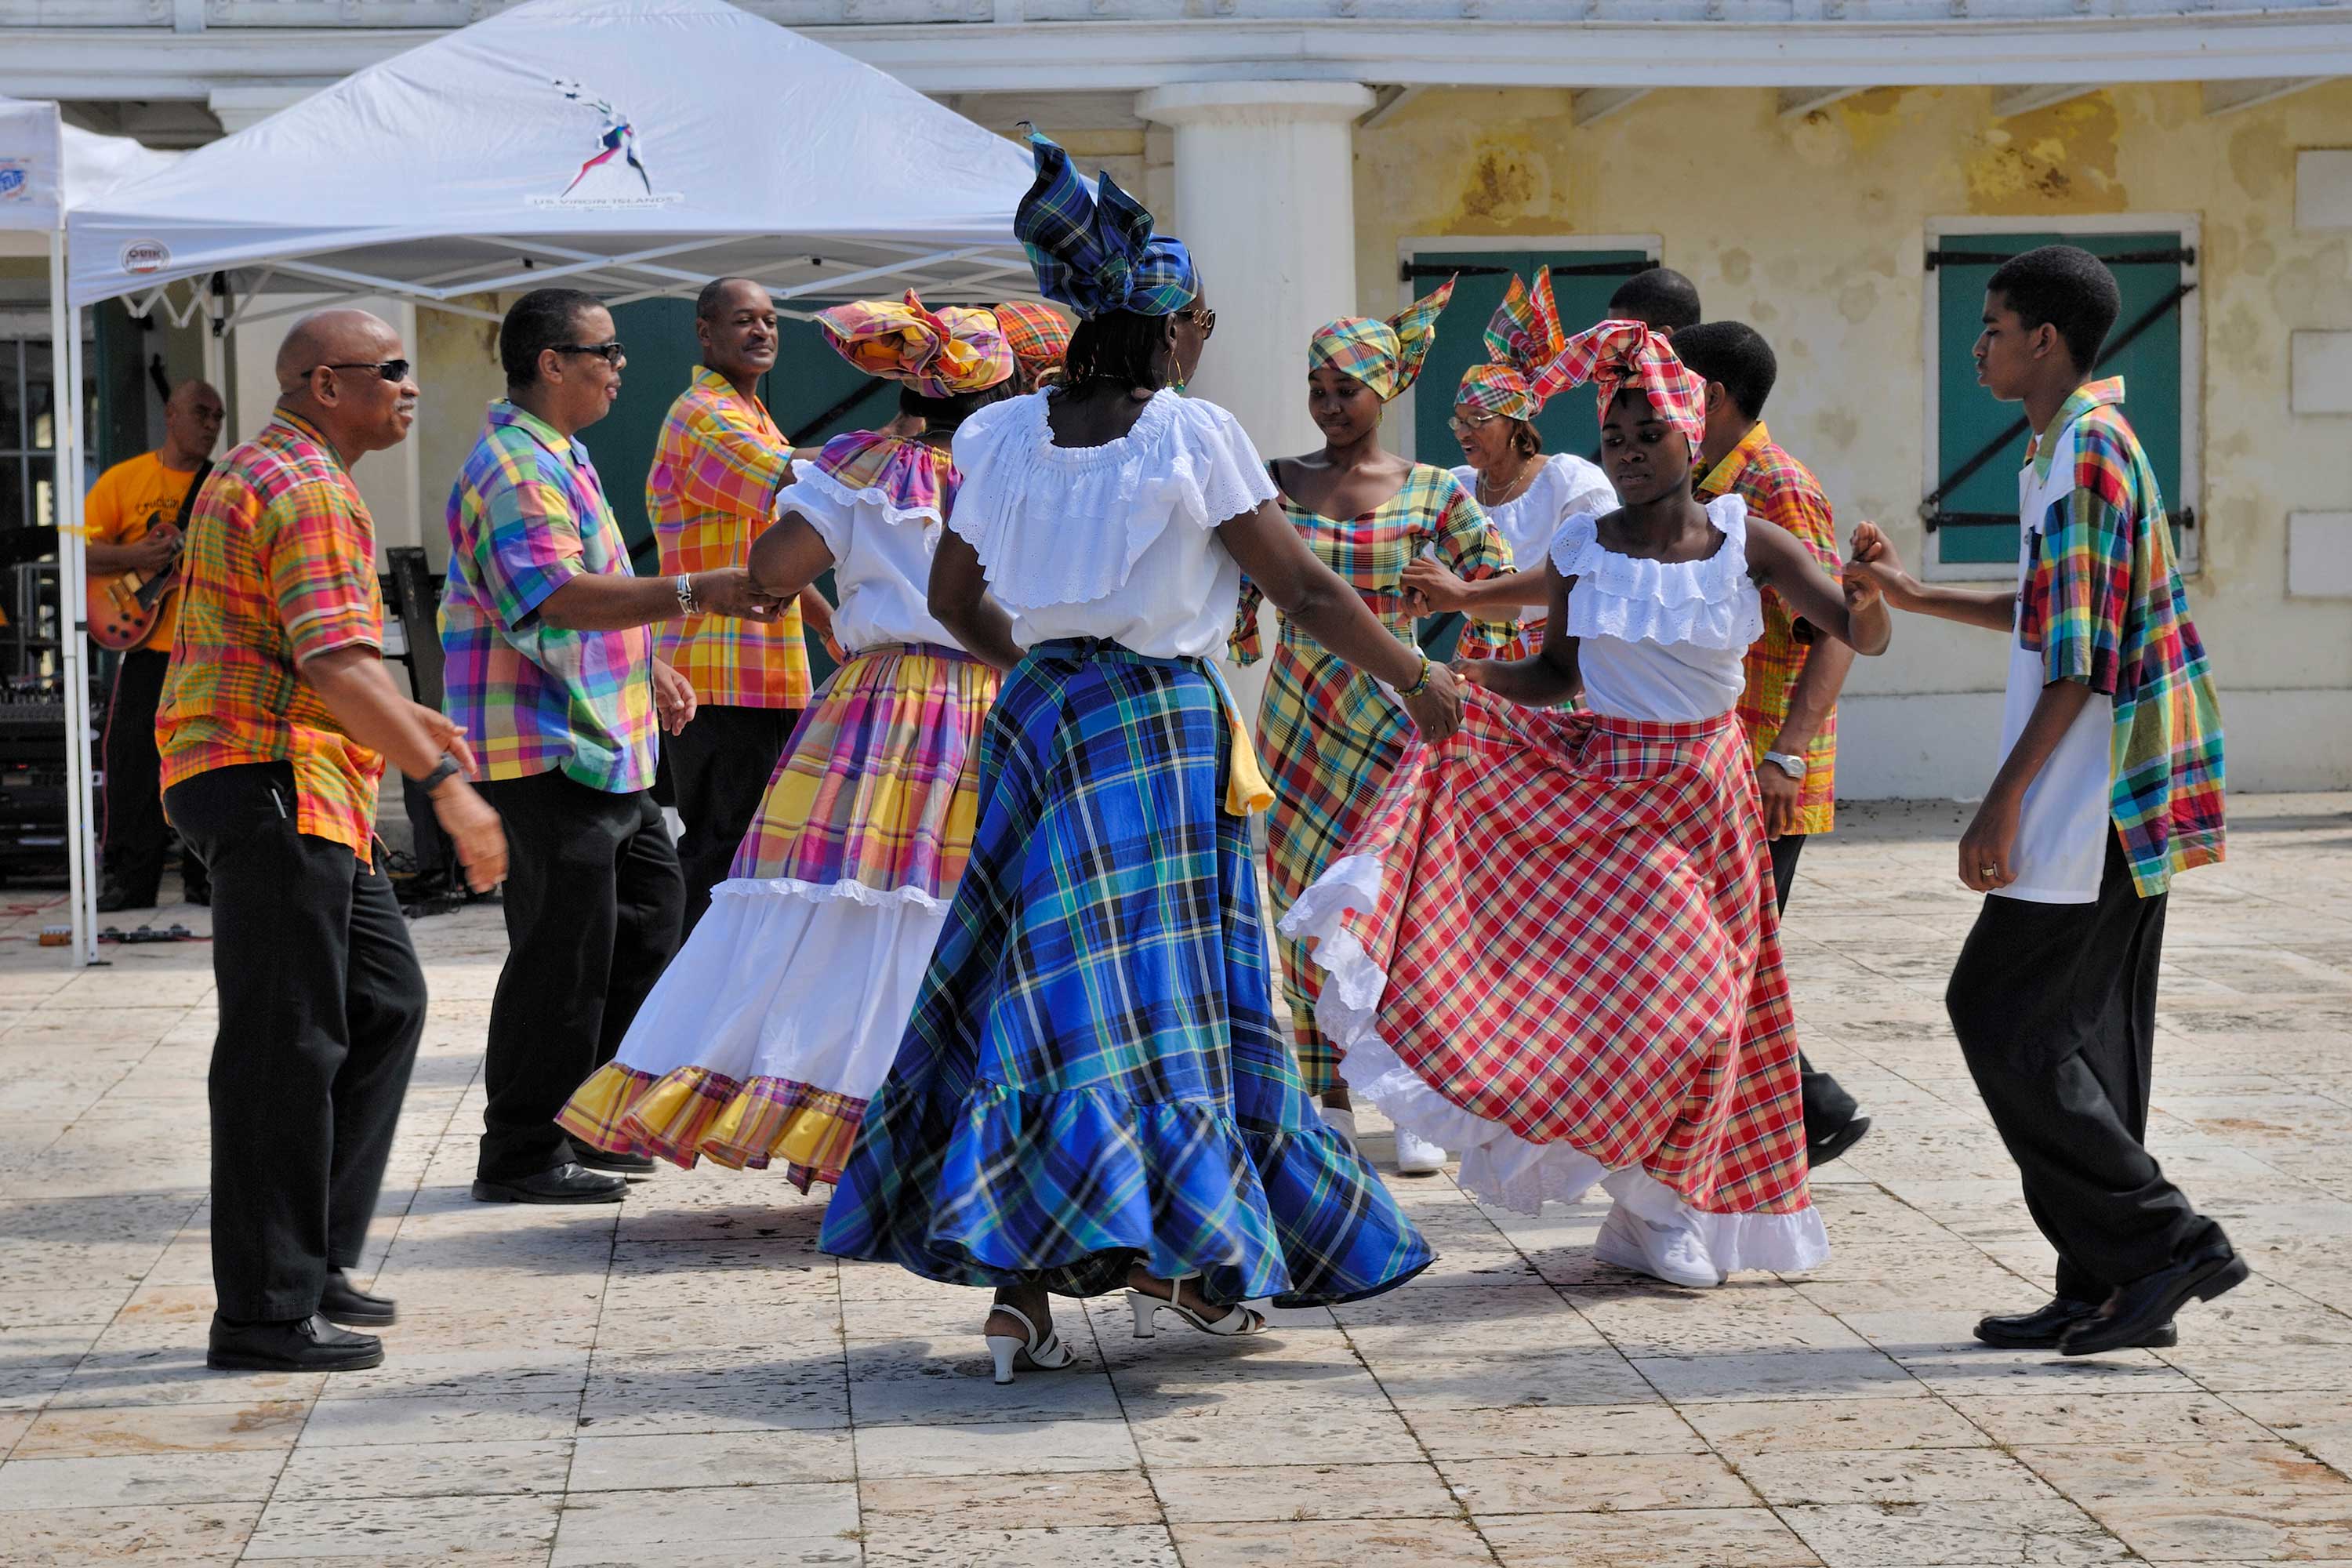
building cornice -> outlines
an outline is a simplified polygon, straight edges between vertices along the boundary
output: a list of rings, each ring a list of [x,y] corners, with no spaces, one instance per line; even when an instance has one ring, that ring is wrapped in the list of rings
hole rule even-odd
[[[1183,81],[1236,79],[1360,81],[1402,86],[1601,88],[1912,86],[2215,80],[2352,75],[2352,18],[2329,10],[1895,23],[1799,22],[1249,21],[1017,23],[811,27],[806,34],[930,93],[1149,89]],[[75,100],[206,99],[222,87],[320,86],[443,34],[441,29],[213,27],[189,32],[129,27],[67,29],[0,26],[0,94]]]

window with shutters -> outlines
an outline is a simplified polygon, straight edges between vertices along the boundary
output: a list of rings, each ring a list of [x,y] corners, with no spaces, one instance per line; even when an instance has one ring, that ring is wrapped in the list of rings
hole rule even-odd
[[[2157,474],[2185,572],[2195,572],[2200,551],[2200,487],[2198,231],[2194,217],[2128,213],[2033,230],[2011,220],[1948,220],[1930,225],[1926,246],[1926,459],[1919,514],[1926,531],[1925,574],[1944,580],[1997,580],[2012,575],[2018,557],[2017,479],[2029,438],[2021,405],[1998,403],[1977,383],[1972,349],[1979,331],[1986,284],[2001,261],[2054,242],[2077,245],[2105,258],[2118,280],[2123,304],[2095,374],[2121,377],[2126,382],[2126,411]]]

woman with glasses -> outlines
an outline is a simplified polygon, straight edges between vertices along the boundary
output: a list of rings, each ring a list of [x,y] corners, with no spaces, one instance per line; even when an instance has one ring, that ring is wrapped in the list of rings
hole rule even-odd
[[[1327,438],[1323,449],[1271,464],[1283,513],[1315,555],[1349,584],[1392,638],[1411,647],[1415,626],[1405,591],[1409,565],[1432,553],[1460,577],[1481,582],[1508,570],[1508,549],[1464,485],[1445,468],[1405,461],[1382,448],[1379,432],[1385,406],[1416,380],[1454,286],[1452,280],[1389,321],[1345,316],[1321,328],[1309,344],[1308,412]],[[1415,734],[1391,689],[1330,652],[1292,616],[1282,616],[1260,714],[1259,735],[1276,796],[1267,822],[1268,868],[1277,918],[1341,851]],[[1322,1098],[1326,1120],[1352,1140],[1357,1131],[1347,1089],[1337,1075],[1338,1052],[1313,1021],[1321,976],[1302,946],[1285,942],[1282,954],[1294,1045],[1307,1090]],[[1261,656],[1257,593],[1253,584],[1244,592],[1232,651],[1245,665]],[[1444,1151],[1399,1132],[1399,1169],[1426,1174],[1443,1167]],[[1510,633],[1507,611],[1498,625],[1473,626],[1465,639],[1499,645]]]
[[[1565,343],[1547,267],[1538,270],[1531,291],[1516,278],[1485,332],[1490,360],[1469,368],[1461,382],[1450,426],[1468,462],[1453,472],[1471,490],[1508,546],[1513,570],[1475,584],[1466,582],[1434,559],[1418,559],[1406,569],[1405,584],[1419,613],[1520,617],[1515,637],[1499,647],[1470,638],[1460,648],[1464,657],[1515,659],[1533,657],[1544,642],[1545,555],[1559,527],[1569,517],[1613,510],[1617,498],[1598,465],[1565,452],[1546,457],[1534,420],[1555,386],[1542,383],[1544,368],[1556,362]]]
[[[1189,253],[1106,174],[1089,193],[1059,147],[1032,133],[1039,175],[1014,216],[1044,294],[1079,313],[1061,385],[979,411],[952,443],[962,483],[929,577],[929,606],[965,647],[1012,668],[984,726],[973,848],[895,1065],[870,1105],[827,1214],[821,1247],[837,1256],[890,1260],[930,1279],[995,1289],[984,1331],[1000,1382],[1076,1359],[1054,1331],[1049,1299],[1128,1289],[1136,1334],[1148,1338],[1163,1315],[1217,1336],[1264,1328],[1249,1300],[1310,1306],[1389,1290],[1427,1266],[1433,1255],[1373,1171],[1315,1114],[1275,1023],[1247,816],[1265,797],[1249,743],[1213,665],[1245,569],[1312,634],[1404,691],[1415,721],[1440,737],[1456,723],[1459,695],[1448,672],[1393,638],[1285,525],[1257,453],[1230,413],[1171,391],[1196,366],[1213,325]]]

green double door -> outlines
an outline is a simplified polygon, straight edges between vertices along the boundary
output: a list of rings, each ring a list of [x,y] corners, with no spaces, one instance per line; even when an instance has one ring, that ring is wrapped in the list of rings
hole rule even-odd
[[[657,552],[646,507],[645,487],[662,425],[675,398],[688,386],[700,361],[691,300],[655,299],[623,304],[613,310],[617,336],[627,345],[623,391],[612,413],[583,433],[641,574],[657,570]],[[824,343],[814,322],[786,318],[779,321],[779,352],[775,367],[761,381],[760,395],[779,427],[796,447],[809,447],[845,432],[876,427],[896,413],[898,385],[856,371]],[[820,681],[833,668],[819,638],[809,637],[813,671]],[[829,575],[819,585],[830,593]]]
[[[1438,335],[1415,391],[1414,449],[1420,461],[1451,467],[1464,460],[1448,426],[1461,376],[1473,365],[1488,358],[1483,331],[1515,276],[1530,284],[1538,268],[1551,266],[1553,292],[1563,326],[1570,335],[1602,320],[1608,300],[1626,278],[1656,264],[1645,250],[1432,250],[1418,252],[1410,264],[1416,296],[1438,287],[1448,273],[1458,275],[1454,295],[1438,323]],[[1565,392],[1552,399],[1535,421],[1547,450],[1589,455],[1599,447],[1594,391],[1588,385]]]

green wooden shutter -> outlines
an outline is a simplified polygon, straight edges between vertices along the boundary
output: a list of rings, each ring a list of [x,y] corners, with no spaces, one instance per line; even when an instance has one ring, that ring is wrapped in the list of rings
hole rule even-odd
[[[1937,491],[1922,507],[1937,537],[1937,558],[1942,564],[2011,565],[2018,558],[2017,477],[2027,442],[2020,405],[1997,402],[1977,384],[1972,350],[1980,331],[1985,288],[2001,260],[2043,245],[2076,244],[2110,262],[2122,293],[2122,310],[2097,374],[2126,379],[2126,413],[2148,455],[2178,531],[2195,521],[2180,503],[2183,374],[2180,300],[2194,285],[2183,278],[2194,259],[2175,230],[2098,235],[2025,232],[1945,237],[1927,259],[1937,277]]]

